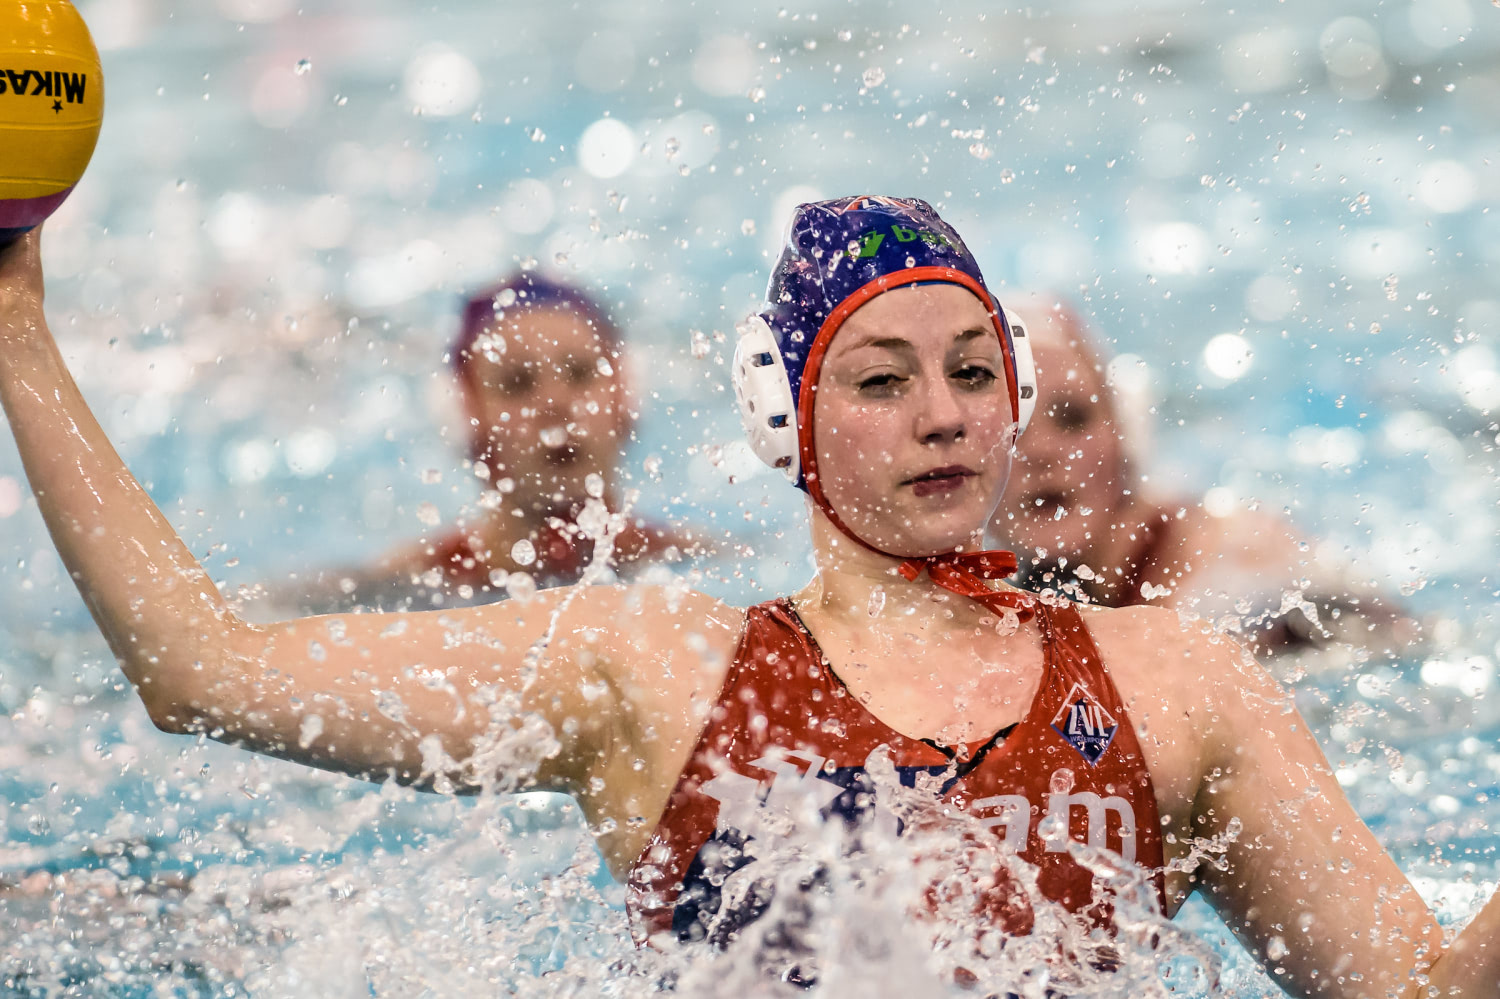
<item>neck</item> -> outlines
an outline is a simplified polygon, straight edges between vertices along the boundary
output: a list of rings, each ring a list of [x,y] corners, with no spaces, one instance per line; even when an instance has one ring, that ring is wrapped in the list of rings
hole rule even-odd
[[[792,598],[800,610],[847,621],[868,623],[875,618],[899,614],[926,614],[940,611],[979,618],[990,613],[986,608],[934,583],[925,573],[910,582],[898,572],[906,559],[875,552],[847,537],[809,500],[810,524],[817,573],[811,582]],[[981,538],[977,533],[965,550],[979,551]]]

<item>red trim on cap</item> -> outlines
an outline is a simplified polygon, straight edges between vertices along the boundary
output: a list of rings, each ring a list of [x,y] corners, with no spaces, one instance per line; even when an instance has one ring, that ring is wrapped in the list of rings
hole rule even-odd
[[[936,281],[956,284],[972,292],[987,307],[1004,355],[1006,376],[1014,422],[1019,423],[1018,377],[1012,344],[1001,313],[993,298],[979,282],[964,272],[941,266],[922,266],[903,270],[877,278],[861,287],[840,303],[824,321],[810,346],[802,377],[797,405],[797,420],[799,457],[809,495],[836,527],[847,536],[872,552],[893,557],[861,539],[842,522],[826,498],[817,474],[816,452],[813,446],[814,400],[822,362],[834,336],[852,313],[879,294],[915,283]]]

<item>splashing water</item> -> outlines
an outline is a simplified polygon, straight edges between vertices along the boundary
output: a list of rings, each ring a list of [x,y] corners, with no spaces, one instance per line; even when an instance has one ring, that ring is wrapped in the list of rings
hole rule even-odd
[[[853,165],[875,164],[885,182],[973,213],[965,228],[997,286],[1075,288],[1105,339],[1138,354],[1163,394],[1149,401],[1174,478],[1258,493],[1268,509],[1294,509],[1334,547],[1372,547],[1378,574],[1431,616],[1432,655],[1339,645],[1286,671],[1349,796],[1446,921],[1462,920],[1493,881],[1497,806],[1496,634],[1488,615],[1495,557],[1493,290],[1492,115],[1484,97],[1500,51],[1490,24],[1438,4],[1363,11],[1379,41],[1351,76],[1297,47],[1326,27],[1319,6],[1266,4],[1248,17],[1195,6],[1167,44],[1139,41],[1139,7],[1090,8],[1088,36],[983,3],[948,3],[909,34],[894,14],[815,21],[794,9],[746,7],[742,26],[691,25],[732,44],[699,61],[691,43],[662,50],[681,14],[643,10],[616,34],[569,33],[548,8],[455,2],[432,18],[380,0],[359,32],[303,28],[344,17],[335,4],[225,1],[198,5],[125,4],[97,24],[121,120],[169,120],[173,128],[116,129],[44,240],[55,332],[126,456],[178,523],[207,523],[189,542],[202,552],[230,539],[253,586],[272,571],[271,545],[337,561],[448,518],[448,498],[403,496],[392,468],[424,469],[452,447],[427,410],[457,290],[486,287],[498,268],[555,269],[606,291],[640,353],[596,363],[605,376],[645,357],[640,449],[625,464],[645,511],[687,507],[751,525],[757,557],[733,568],[758,600],[798,584],[806,566],[799,497],[761,469],[723,489],[735,429],[717,369],[694,390],[685,371],[714,368],[717,351],[685,330],[722,328],[726,311],[754,308],[785,204],[845,192]],[[778,994],[789,965],[818,980],[805,994],[1022,995],[1267,995],[1273,988],[1200,902],[1169,926],[1111,857],[1073,848],[1102,877],[1118,880],[1113,977],[1094,970],[1109,948],[1034,896],[1026,870],[976,830],[926,822],[931,805],[873,771],[907,835],[806,823],[735,892],[775,886],[771,912],[728,945],[638,949],[577,805],[541,791],[510,795],[555,746],[555,734],[499,690],[466,707],[490,715],[485,759],[470,772],[431,745],[424,760],[435,782],[480,791],[463,799],[360,784],[152,731],[47,553],[18,469],[0,469],[6,624],[0,670],[0,993],[30,996],[650,995]],[[1039,932],[1007,942],[971,915],[983,871],[1006,872],[1034,902]],[[1208,385],[1195,362],[1205,336],[1248,323],[1266,362],[1230,386]],[[595,178],[581,148],[589,96],[620,128],[619,175]],[[607,579],[615,515],[590,509],[580,526],[599,539],[590,579]],[[1233,596],[1211,616],[1231,634],[1250,635],[1276,615],[1233,610]],[[326,468],[291,442],[323,424],[339,432]],[[1292,446],[1301,429],[1352,431],[1359,449]],[[522,602],[536,595],[534,576],[496,571],[491,581]],[[403,90],[401,60],[433,65],[420,100]],[[688,176],[641,152],[669,134]],[[933,128],[984,132],[985,141],[934,141]],[[316,714],[295,735],[308,745],[325,737]],[[511,348],[498,334],[479,341],[492,361]],[[468,37],[501,41],[452,60]],[[499,320],[519,303],[510,290],[493,302]],[[454,46],[434,62],[422,50],[439,38]],[[1212,864],[1224,845],[1209,840],[1195,856]],[[1289,589],[1280,612],[1311,610]],[[496,502],[515,484],[496,468]],[[1021,46],[973,44],[992,32]]]

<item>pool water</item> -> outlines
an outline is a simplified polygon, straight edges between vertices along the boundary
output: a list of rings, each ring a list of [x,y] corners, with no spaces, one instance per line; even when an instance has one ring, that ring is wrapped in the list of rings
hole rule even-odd
[[[226,589],[243,595],[309,568],[363,559],[474,503],[479,486],[462,464],[443,354],[462,293],[515,266],[536,267],[598,287],[627,327],[643,416],[626,464],[639,507],[711,527],[724,555],[693,570],[692,585],[746,603],[798,586],[808,571],[801,499],[742,445],[726,384],[735,320],[754,307],[791,205],[860,190],[926,197],[965,234],[1000,294],[1049,287],[1069,293],[1116,352],[1154,483],[1215,501],[1281,510],[1424,618],[1421,649],[1339,647],[1273,666],[1294,689],[1352,800],[1446,922],[1462,922],[1496,884],[1500,715],[1495,706],[1498,436],[1500,191],[1500,10],[1481,0],[1305,4],[1059,3],[1031,9],[972,2],[870,8],[820,0],[785,5],[400,3],[395,0],[98,0],[80,5],[99,42],[110,87],[104,134],[88,177],[47,229],[51,323],[81,384],[126,459]],[[621,900],[567,799],[541,793],[455,801],[316,773],[155,731],[122,681],[55,557],[8,441],[0,447],[0,728],[0,990],[20,996],[645,994],[674,979],[684,995],[739,981],[757,955],[645,954],[630,946]],[[1275,986],[1203,905],[1192,903],[1162,953],[1134,955],[1179,994],[1275,995]],[[869,941],[824,953],[819,989],[935,990],[892,951],[899,936],[872,915]],[[894,900],[858,894],[828,901],[838,913],[901,911]],[[1118,981],[1079,986],[1080,995],[1145,994]]]

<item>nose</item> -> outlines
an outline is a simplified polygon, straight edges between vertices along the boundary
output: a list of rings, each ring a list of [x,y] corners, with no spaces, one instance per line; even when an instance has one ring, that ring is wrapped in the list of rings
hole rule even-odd
[[[965,411],[958,398],[954,387],[947,378],[925,378],[920,393],[920,403],[916,416],[916,438],[927,445],[947,444],[963,439],[965,435]]]

